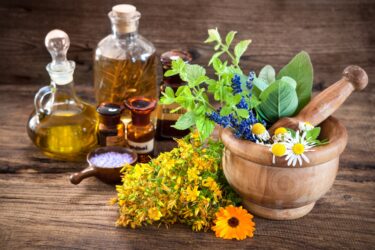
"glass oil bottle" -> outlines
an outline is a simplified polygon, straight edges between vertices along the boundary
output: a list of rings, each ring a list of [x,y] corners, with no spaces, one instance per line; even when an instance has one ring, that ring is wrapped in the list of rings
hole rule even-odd
[[[186,111],[182,109],[178,109],[179,105],[175,104],[170,104],[168,105],[158,105],[157,112],[157,126],[156,137],[158,140],[167,139],[177,138],[182,137],[186,135],[191,131],[187,130],[179,130],[171,126],[174,125],[181,115],[185,113]],[[164,76],[164,73],[170,69],[172,65],[172,61],[181,58],[185,63],[189,63],[193,60],[191,54],[185,51],[175,50],[170,51],[166,52],[161,55],[161,61],[163,72],[163,77],[162,81],[160,85],[160,91],[163,92],[165,91],[166,87],[171,87],[174,91],[176,93],[179,87],[186,84],[180,77],[179,75],[168,76]]]
[[[127,125],[127,142],[130,148],[137,152],[138,156],[138,162],[145,163],[149,162],[151,156],[153,158],[154,150],[154,145],[155,129],[153,124],[150,120],[150,116],[151,112],[155,109],[157,101],[154,99],[143,97],[134,97],[125,101],[125,105],[131,112],[131,121]]]
[[[53,30],[46,35],[45,44],[52,57],[52,62],[48,64],[46,68],[51,78],[51,82],[49,86],[42,87],[35,97],[34,101],[35,109],[32,113],[28,121],[27,130],[29,136],[35,145],[41,149],[43,153],[53,158],[78,161],[83,160],[88,152],[97,145],[96,135],[97,115],[94,107],[84,102],[77,97],[75,93],[73,81],[73,74],[75,67],[75,62],[67,60],[66,55],[70,42],[68,35],[64,32],[60,30]]]
[[[113,33],[101,40],[96,48],[94,66],[94,76],[95,92],[97,103],[108,102],[121,104],[130,97],[141,96],[158,99],[155,46],[138,33],[138,24],[141,15],[133,5],[123,4],[114,6],[108,15],[112,24],[112,29]],[[130,120],[130,111],[125,110],[122,117],[125,124]]]

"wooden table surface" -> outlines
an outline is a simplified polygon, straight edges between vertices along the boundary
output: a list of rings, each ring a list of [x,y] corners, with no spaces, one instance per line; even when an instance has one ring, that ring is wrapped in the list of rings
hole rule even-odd
[[[365,91],[353,94],[335,114],[348,129],[349,142],[340,160],[340,167],[334,186],[316,205],[312,212],[305,217],[294,221],[272,221],[255,217],[256,227],[255,238],[242,241],[228,241],[215,238],[213,233],[195,233],[184,225],[175,225],[168,229],[151,226],[135,230],[115,227],[117,209],[106,204],[116,193],[114,187],[106,185],[93,178],[86,180],[78,186],[71,185],[67,179],[70,174],[83,168],[86,164],[57,161],[44,157],[30,141],[25,129],[27,119],[33,107],[33,96],[39,88],[50,83],[45,68],[50,58],[44,46],[44,38],[48,31],[55,28],[64,29],[70,36],[72,44],[68,56],[76,61],[75,82],[80,96],[92,100],[92,63],[93,51],[98,41],[111,31],[107,13],[113,5],[124,1],[2,0],[0,4],[0,225],[0,249],[47,248],[108,249],[122,248],[135,249],[197,249],[201,248],[230,249],[255,248],[279,249],[302,248],[340,248],[375,249],[375,87],[375,2],[371,0],[312,1],[230,0],[215,1],[211,0],[182,1],[170,0],[146,1],[129,1],[137,6],[142,15],[139,32],[155,44],[158,53],[174,48],[188,49],[194,56],[195,62],[205,64],[212,52],[209,46],[203,44],[208,28],[217,27],[224,33],[230,30],[238,30],[240,38],[252,38],[253,42],[243,61],[244,68],[258,70],[264,65],[270,63],[278,69],[300,50],[305,50],[310,53],[314,66],[314,90],[319,91],[338,80],[345,65],[354,64],[362,66],[368,73],[371,82]],[[158,150],[166,150],[174,145],[168,142],[158,144]]]

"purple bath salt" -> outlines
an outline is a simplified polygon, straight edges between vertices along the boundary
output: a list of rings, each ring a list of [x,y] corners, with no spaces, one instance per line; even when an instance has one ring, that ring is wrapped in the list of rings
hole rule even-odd
[[[126,164],[131,162],[133,159],[131,155],[127,153],[109,152],[104,153],[95,155],[91,158],[90,157],[90,162],[94,165],[98,167],[107,168],[111,168],[120,167]]]

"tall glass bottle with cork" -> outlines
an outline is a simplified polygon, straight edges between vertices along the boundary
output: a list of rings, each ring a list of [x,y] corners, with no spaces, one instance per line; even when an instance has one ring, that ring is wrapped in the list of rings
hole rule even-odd
[[[69,37],[64,31],[58,30],[53,30],[46,35],[45,44],[52,58],[52,62],[47,65],[47,70],[51,78],[51,84],[41,88],[35,96],[34,103],[35,109],[30,116],[27,126],[27,131],[29,136],[35,145],[41,149],[44,153],[51,157],[66,160],[83,160],[88,152],[97,145],[96,130],[98,118],[94,107],[78,98],[75,93],[73,79],[73,74],[75,67],[74,61],[69,61],[66,56],[70,43]]]
[[[156,64],[155,48],[152,43],[147,40],[138,33],[138,23],[141,15],[133,5],[122,4],[114,6],[108,15],[112,24],[112,33],[100,41],[95,52],[94,73],[94,79],[96,99],[98,103],[107,102],[122,104],[126,99],[136,96],[142,96],[150,98],[158,98]],[[130,113],[127,109],[123,114],[122,120],[126,123],[130,120]]]

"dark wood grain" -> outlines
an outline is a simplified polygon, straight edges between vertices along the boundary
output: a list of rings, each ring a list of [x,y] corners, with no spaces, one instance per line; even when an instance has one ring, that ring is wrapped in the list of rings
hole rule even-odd
[[[375,244],[375,88],[373,80],[375,76],[375,3],[371,0],[311,1],[231,0],[213,1],[205,0],[183,1],[168,0],[150,1],[128,1],[135,4],[142,14],[140,32],[155,44],[158,54],[173,48],[187,49],[193,53],[195,62],[206,64],[212,51],[210,47],[202,43],[208,28],[217,27],[224,33],[230,30],[238,30],[240,38],[252,38],[253,42],[243,61],[243,68],[259,70],[264,64],[271,63],[278,69],[300,50],[306,50],[311,56],[314,66],[314,90],[320,91],[340,78],[342,70],[348,65],[357,64],[367,71],[370,81],[365,91],[353,94],[335,114],[347,128],[349,136],[348,145],[341,158],[339,173],[332,189],[317,204],[310,214],[299,220],[281,222],[255,218],[257,226],[254,238],[239,242],[216,239],[213,233],[194,233],[186,226],[176,225],[169,230],[155,226],[134,230],[114,227],[117,214],[117,209],[106,204],[115,194],[115,189],[92,178],[84,181],[78,186],[69,185],[68,175],[85,167],[85,163],[74,163],[51,160],[39,152],[28,139],[25,127],[27,119],[33,107],[33,97],[38,88],[48,84],[49,78],[45,68],[50,58],[44,46],[44,37],[49,30],[60,27],[70,35],[72,45],[68,56],[77,62],[75,78],[79,95],[87,100],[93,100],[92,83],[92,56],[97,42],[111,31],[107,14],[113,5],[124,1],[77,0],[73,1],[44,0],[38,1],[16,0],[3,0],[0,4],[0,209],[0,249],[43,248],[112,249],[117,248],[140,249],[228,249],[261,248],[272,249],[331,248],[372,249]],[[162,141],[158,146],[158,152],[170,149],[174,144]]]

